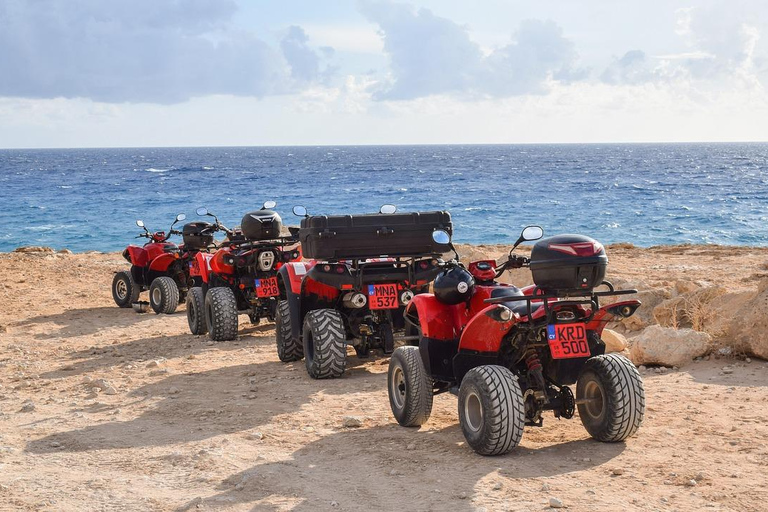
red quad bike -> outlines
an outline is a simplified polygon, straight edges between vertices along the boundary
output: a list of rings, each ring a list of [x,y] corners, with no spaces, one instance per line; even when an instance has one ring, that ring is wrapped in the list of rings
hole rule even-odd
[[[123,257],[131,263],[131,270],[117,272],[112,282],[112,293],[115,303],[122,308],[130,307],[137,302],[142,291],[150,289],[150,305],[156,313],[173,313],[188,288],[189,273],[188,264],[191,255],[189,250],[167,241],[173,235],[183,235],[186,242],[188,236],[172,228],[176,223],[186,218],[185,214],[178,214],[167,233],[163,231],[151,232],[147,229],[143,221],[137,219],[136,224],[145,230],[137,238],[144,237],[150,240],[142,247],[130,244],[123,252]]]
[[[381,349],[386,355],[393,352],[396,341],[417,343],[418,335],[407,332],[403,316],[404,309],[416,294],[426,291],[427,286],[441,270],[439,257],[450,249],[447,245],[435,242],[432,235],[434,230],[453,231],[449,212],[427,212],[395,213],[395,206],[384,205],[378,214],[331,216],[308,216],[305,207],[294,207],[294,213],[303,217],[299,231],[302,253],[311,261],[288,263],[280,269],[278,285],[282,291],[276,318],[276,340],[279,359],[285,362],[296,361],[304,357],[308,374],[315,379],[340,377],[345,371],[348,344],[354,347],[358,357],[366,357],[372,349]]]
[[[637,432],[644,416],[645,402],[643,383],[634,365],[620,354],[606,354],[601,334],[607,322],[631,316],[641,303],[633,299],[600,306],[600,298],[636,293],[636,290],[616,290],[604,278],[608,262],[603,246],[591,238],[578,235],[560,235],[541,240],[533,247],[530,259],[511,253],[523,241],[538,240],[544,234],[539,226],[527,227],[512,249],[507,261],[497,267],[496,261],[475,261],[466,269],[454,260],[448,263],[432,284],[434,292],[415,296],[406,310],[406,320],[419,327],[419,346],[398,347],[391,359],[388,374],[389,401],[395,418],[402,426],[419,426],[429,419],[434,394],[451,391],[458,395],[459,422],[468,444],[481,455],[497,455],[507,453],[520,443],[524,425],[542,426],[542,411],[551,410],[557,418],[572,418],[577,407],[583,425],[592,437],[603,442],[620,442]],[[495,281],[506,269],[530,267],[535,285],[522,289]],[[435,232],[436,238],[448,243],[448,233]],[[576,384],[575,398],[569,386]]]
[[[201,274],[202,286],[192,288],[187,297],[187,314],[190,331],[197,335],[208,333],[213,341],[235,340],[238,330],[238,314],[247,313],[252,323],[257,324],[264,317],[274,321],[279,294],[277,272],[285,262],[300,259],[300,251],[285,247],[297,243],[296,237],[281,237],[282,222],[280,216],[272,210],[277,204],[273,201],[267,201],[261,210],[246,214],[243,218],[239,229],[228,229],[212,214],[204,208],[197,209],[198,215],[214,216],[216,227],[226,232],[227,239],[214,254],[198,253],[195,258],[195,267]]]

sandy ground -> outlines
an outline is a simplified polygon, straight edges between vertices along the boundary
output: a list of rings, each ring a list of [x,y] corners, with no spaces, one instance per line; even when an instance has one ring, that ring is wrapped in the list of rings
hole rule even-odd
[[[313,381],[307,376],[302,363],[281,364],[275,354],[273,325],[250,326],[242,315],[239,340],[216,344],[189,334],[183,305],[175,315],[140,314],[114,307],[109,289],[113,272],[126,266],[118,254],[41,255],[0,254],[2,309],[0,313],[0,510],[534,510],[546,510],[554,497],[570,510],[768,510],[768,362],[756,359],[724,359],[696,362],[676,371],[644,373],[648,410],[639,434],[625,443],[603,444],[590,440],[578,419],[559,421],[547,414],[543,428],[527,428],[521,446],[505,457],[478,457],[465,445],[457,421],[455,396],[438,395],[431,420],[420,430],[400,428],[391,417],[386,392],[386,357],[362,361],[351,355],[346,376],[336,381]],[[746,288],[767,272],[768,251],[748,248],[672,247],[641,249],[611,247],[611,275],[662,283],[675,276]],[[361,419],[362,427],[345,429],[342,422],[347,415]],[[462,251],[500,254],[502,249],[489,247]],[[91,385],[100,378],[107,391],[97,393]]]

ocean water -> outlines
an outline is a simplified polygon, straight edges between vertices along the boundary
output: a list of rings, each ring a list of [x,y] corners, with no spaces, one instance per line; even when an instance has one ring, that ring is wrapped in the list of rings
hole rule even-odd
[[[446,209],[452,212],[456,242],[511,244],[525,225],[543,225],[546,234],[582,233],[607,243],[628,241],[640,246],[692,243],[768,246],[768,143],[733,144],[458,145],[420,146],[76,149],[58,150],[0,150],[0,220],[5,228],[0,235],[0,252],[24,245],[48,245],[57,249],[113,251],[123,249],[140,231],[134,221],[141,218],[151,230],[167,229],[176,213],[185,212],[188,221],[196,218],[195,208],[205,206],[229,226],[237,225],[244,214],[272,198],[285,223],[298,224],[290,209],[299,203],[315,214],[373,213],[384,203],[396,204],[401,211]]]

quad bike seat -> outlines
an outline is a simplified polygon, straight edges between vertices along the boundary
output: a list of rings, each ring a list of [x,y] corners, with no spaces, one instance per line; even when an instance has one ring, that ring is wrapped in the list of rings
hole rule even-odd
[[[517,286],[506,286],[504,287],[496,288],[491,293],[491,298],[506,297],[521,297],[525,295]],[[527,301],[518,300],[505,302],[503,304],[515,313],[521,316],[527,316],[528,312]],[[542,306],[533,304],[531,305],[531,311],[533,313]]]

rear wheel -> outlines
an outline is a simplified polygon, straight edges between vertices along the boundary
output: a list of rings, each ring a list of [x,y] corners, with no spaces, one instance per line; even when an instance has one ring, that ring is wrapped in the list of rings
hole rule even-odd
[[[615,442],[622,441],[636,433],[643,421],[645,406],[644,387],[639,373],[635,367],[627,358],[616,353],[591,357],[585,364],[577,382],[576,401],[581,421],[588,432],[595,439],[605,442]]]
[[[224,341],[233,340],[237,337],[238,323],[238,315],[237,304],[235,296],[231,289],[226,287],[215,287],[209,289],[205,297],[205,316],[207,328],[211,339],[215,341]]]
[[[431,378],[427,375],[417,346],[403,346],[395,350],[390,360],[388,375],[388,389],[390,405],[394,416],[400,425],[407,427],[419,426],[426,422],[430,416],[433,402],[433,391]]]
[[[344,373],[346,362],[346,334],[342,317],[336,310],[328,309],[320,309],[308,313],[305,318],[302,336],[303,342],[305,362],[308,373],[312,378],[320,379],[340,377]]]
[[[198,287],[193,287],[188,292],[186,300],[186,309],[188,322],[191,333],[195,335],[201,335],[207,333],[207,325],[205,317],[205,299],[202,288]]]
[[[150,304],[155,313],[159,314],[163,313],[168,314],[174,313],[179,303],[179,292],[177,284],[171,277],[163,276],[154,279],[150,287]]]
[[[279,359],[284,362],[298,361],[304,357],[304,349],[302,341],[297,337],[292,336],[291,327],[290,308],[287,300],[280,300],[277,306],[275,322],[276,324],[276,337],[277,351]]]
[[[484,365],[472,369],[464,377],[460,386],[458,402],[459,421],[468,444],[478,453],[484,455],[499,455],[507,453],[519,444],[522,437],[525,420],[525,414],[523,396],[516,376],[506,367],[491,365]]]
[[[113,298],[117,306],[121,308],[130,308],[133,303],[138,301],[139,295],[141,291],[141,287],[135,283],[130,272],[126,271],[122,271],[116,273],[113,279],[112,286],[112,292]]]

